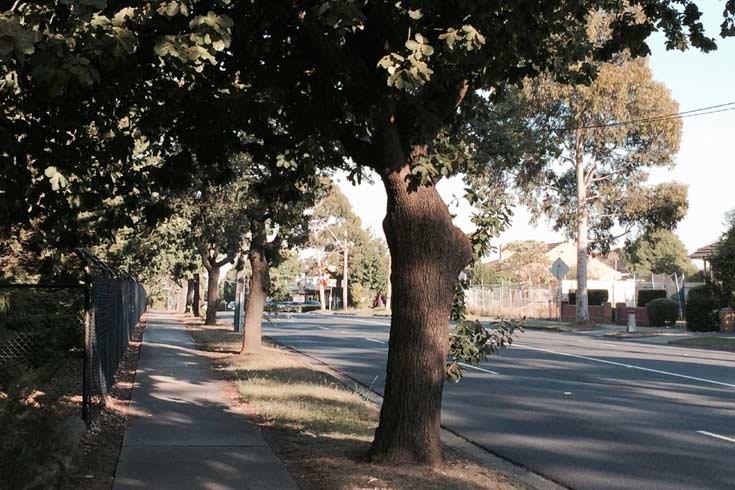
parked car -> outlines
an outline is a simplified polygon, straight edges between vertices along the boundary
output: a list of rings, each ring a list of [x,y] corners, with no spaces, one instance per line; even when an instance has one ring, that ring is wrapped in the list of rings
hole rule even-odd
[[[301,304],[301,310],[302,312],[306,312],[320,310],[321,308],[321,304],[319,301],[313,300],[309,300],[304,302]]]
[[[229,301],[231,302],[227,303],[226,308],[228,310],[235,310],[236,306],[236,305],[235,301]]]

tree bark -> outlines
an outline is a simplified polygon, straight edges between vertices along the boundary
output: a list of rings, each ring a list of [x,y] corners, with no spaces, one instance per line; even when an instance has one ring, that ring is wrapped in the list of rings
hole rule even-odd
[[[196,273],[194,276],[194,289],[192,307],[192,314],[196,317],[200,317],[200,306],[201,302],[200,293],[200,273]]]
[[[254,223],[251,228],[252,232],[251,246],[248,255],[252,271],[245,318],[243,341],[241,353],[252,353],[260,350],[262,343],[262,321],[265,304],[270,286],[269,264],[267,254],[267,240],[264,226]]]
[[[186,304],[185,305],[185,313],[191,313],[194,300],[195,290],[195,282],[193,278],[187,280]]]
[[[585,177],[585,170],[583,158],[583,151],[582,138],[578,130],[576,149],[575,147],[575,161],[577,196],[577,214],[576,218],[577,232],[577,280],[576,303],[576,317],[577,321],[589,321],[589,315],[587,277],[588,249],[588,222],[587,197],[587,185]]]
[[[448,349],[448,325],[453,297],[459,273],[471,260],[471,245],[466,235],[453,225],[449,211],[434,186],[418,186],[413,184],[409,166],[396,136],[384,149],[383,157],[399,163],[390,166],[381,176],[387,192],[387,213],[383,225],[391,255],[392,314],[384,400],[381,410],[379,424],[369,454],[372,461],[394,464],[399,463],[437,464],[442,461],[440,434],[441,403]]]
[[[218,287],[220,272],[220,266],[215,264],[210,264],[208,271],[207,300],[207,307],[205,323],[207,325],[216,325],[217,317]]]

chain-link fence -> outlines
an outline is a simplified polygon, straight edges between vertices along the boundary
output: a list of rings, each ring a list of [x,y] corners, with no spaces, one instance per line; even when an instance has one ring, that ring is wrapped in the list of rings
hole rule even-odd
[[[67,411],[81,400],[83,418],[88,422],[91,407],[105,403],[107,393],[112,386],[117,369],[125,353],[136,325],[146,306],[146,291],[133,277],[109,267],[90,253],[79,249],[78,254],[85,268],[85,280],[76,283],[12,284],[0,285],[0,389],[5,399],[25,399],[38,397],[38,402],[60,407]]]
[[[539,286],[519,284],[501,284],[503,285],[479,286],[472,286],[466,290],[465,294],[467,307],[469,312],[479,316],[506,318],[518,318],[523,317],[543,319],[558,319],[560,290],[558,286]]]
[[[89,416],[89,409],[96,404],[104,404],[108,392],[112,386],[117,369],[127,349],[135,327],[147,304],[146,290],[132,276],[112,269],[90,253],[78,249],[78,254],[85,263],[86,280],[84,326],[85,352],[83,372],[83,415],[86,420]]]

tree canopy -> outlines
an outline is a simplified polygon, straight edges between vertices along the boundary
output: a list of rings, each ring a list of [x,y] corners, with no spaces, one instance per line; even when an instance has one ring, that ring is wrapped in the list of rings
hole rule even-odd
[[[690,260],[685,246],[675,233],[666,229],[657,229],[652,232],[644,234],[626,245],[624,256],[626,266],[631,273],[641,276],[656,274],[675,274],[688,277],[695,273],[696,269]]]

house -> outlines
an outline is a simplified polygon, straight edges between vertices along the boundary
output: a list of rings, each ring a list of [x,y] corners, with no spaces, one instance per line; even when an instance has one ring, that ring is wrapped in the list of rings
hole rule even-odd
[[[588,260],[587,266],[589,279],[608,280],[619,280],[623,278],[625,274],[620,270],[610,265],[609,261],[615,260],[613,258],[597,255],[591,255]],[[549,265],[560,258],[572,269],[576,269],[577,257],[577,252],[576,243],[569,241],[546,244],[546,254]],[[618,259],[618,265],[622,262]]]
[[[716,250],[717,246],[719,245],[719,241],[705,246],[701,247],[689,256],[693,263],[698,269],[703,271],[705,276],[707,276],[709,267],[708,266],[709,260]]]

